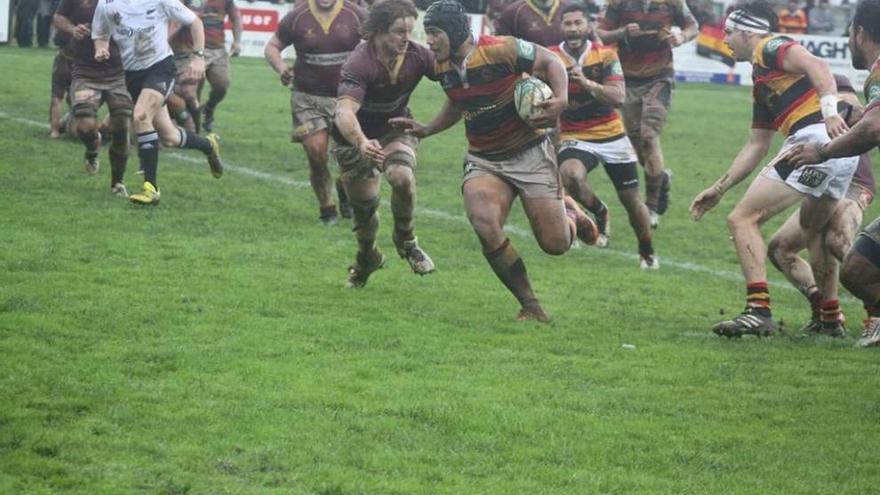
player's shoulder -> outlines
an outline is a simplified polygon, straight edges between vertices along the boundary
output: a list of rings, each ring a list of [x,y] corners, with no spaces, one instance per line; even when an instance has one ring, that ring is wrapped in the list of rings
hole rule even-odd
[[[361,20],[365,19],[367,15],[368,11],[365,7],[353,1],[349,0],[344,0],[343,6],[341,11],[353,16]]]
[[[756,45],[754,55],[754,63],[770,68],[775,68],[778,63],[778,58],[784,48],[786,48],[797,42],[793,38],[783,35],[772,35],[763,39]]]

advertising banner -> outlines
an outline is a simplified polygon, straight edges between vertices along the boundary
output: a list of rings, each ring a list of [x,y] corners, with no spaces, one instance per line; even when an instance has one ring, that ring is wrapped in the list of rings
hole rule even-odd
[[[241,12],[243,26],[241,45],[241,56],[262,58],[265,45],[277,30],[279,22],[288,11],[292,9],[293,4],[283,3],[279,4],[257,1],[253,2],[237,0],[236,4]],[[226,43],[228,49],[233,40],[231,23],[226,21]],[[291,58],[295,55],[292,47],[284,51],[283,55],[287,58]]]
[[[10,33],[9,33],[11,13],[11,5],[10,0],[0,0],[0,43],[8,43],[10,40]]]

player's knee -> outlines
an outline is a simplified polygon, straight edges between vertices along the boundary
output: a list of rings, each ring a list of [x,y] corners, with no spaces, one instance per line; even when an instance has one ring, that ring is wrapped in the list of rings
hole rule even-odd
[[[585,168],[578,160],[564,160],[560,166],[560,173],[565,187],[570,188],[585,181],[587,176]]]
[[[409,153],[401,151],[391,153],[386,159],[385,164],[385,174],[392,187],[396,189],[411,189],[415,184],[415,179],[413,171],[413,167],[415,163],[414,157]]]
[[[838,260],[843,260],[852,245],[852,242],[849,235],[836,229],[830,229],[825,236],[825,247],[832,256]]]
[[[355,228],[367,225],[374,216],[380,204],[380,200],[378,196],[372,197],[374,198],[355,200],[351,200]]]
[[[572,242],[569,231],[562,231],[558,235],[546,236],[542,236],[538,238],[539,246],[546,254],[556,256],[564,254],[570,249]]]

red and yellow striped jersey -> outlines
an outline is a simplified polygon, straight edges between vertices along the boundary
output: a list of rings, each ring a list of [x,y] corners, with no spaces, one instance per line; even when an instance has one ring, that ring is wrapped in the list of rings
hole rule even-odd
[[[448,97],[463,113],[470,153],[491,160],[507,159],[545,138],[545,132],[531,127],[519,117],[514,104],[514,87],[523,72],[532,73],[537,47],[532,43],[512,37],[482,35],[476,41],[474,49],[463,63],[463,67],[457,67],[448,60],[436,63],[435,70],[437,77]]]
[[[821,114],[818,94],[807,76],[803,74],[795,74],[783,71],[783,62],[786,52],[798,43],[787,36],[771,35],[759,42],[755,49],[752,62],[753,66],[753,128],[775,129],[787,136],[804,127],[823,121]]]
[[[569,100],[568,106],[561,116],[561,139],[575,139],[583,141],[602,142],[620,138],[626,133],[619,113],[611,106],[596,99],[593,94],[576,82],[570,81],[568,86]],[[579,65],[585,77],[600,84],[605,84],[611,81],[624,81],[623,72],[617,55],[613,49],[587,41],[588,45],[577,60],[565,50],[565,42],[550,48],[561,60],[569,73],[574,66]]]

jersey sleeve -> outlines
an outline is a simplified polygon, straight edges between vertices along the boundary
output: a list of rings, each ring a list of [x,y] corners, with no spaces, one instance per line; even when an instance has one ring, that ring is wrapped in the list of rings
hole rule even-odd
[[[230,17],[234,15],[238,12],[238,8],[233,0],[227,0],[225,11],[226,9],[226,14]]]
[[[168,19],[173,20],[184,25],[191,25],[197,18],[195,13],[185,6],[178,0],[160,0],[160,4]]]
[[[359,102],[363,102],[372,77],[370,72],[364,64],[360,63],[360,58],[352,56],[346,62],[341,69],[340,74],[340,79],[337,91],[337,98],[349,98]]]
[[[110,39],[112,32],[112,23],[107,11],[106,0],[100,0],[97,5],[93,16],[91,32],[92,34],[92,39]]]
[[[512,51],[514,63],[513,62],[514,69],[518,72],[522,72],[531,73],[534,66],[537,50],[535,44],[518,38],[511,38],[511,43],[514,45],[509,48]]]
[[[291,11],[284,16],[279,23],[275,35],[284,46],[288,46],[294,43],[295,38],[294,27],[295,23],[296,11]]]
[[[869,78],[865,84],[864,92],[866,96],[866,103],[865,112],[876,109],[880,109],[880,78]]]
[[[772,112],[764,105],[756,101],[753,104],[752,129],[776,129]]]
[[[798,43],[791,38],[784,36],[778,36],[768,41],[761,50],[761,58],[765,67],[776,70],[782,70],[784,57],[787,51],[793,46]]]
[[[514,33],[514,19],[516,8],[510,5],[504,9],[499,17],[495,20],[494,25],[495,35],[502,36],[512,36]]]
[[[617,81],[624,81],[624,76],[621,64],[615,51],[609,50],[604,50],[603,53],[602,79],[602,83]]]

